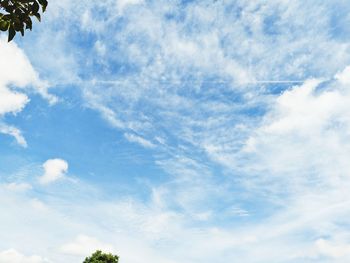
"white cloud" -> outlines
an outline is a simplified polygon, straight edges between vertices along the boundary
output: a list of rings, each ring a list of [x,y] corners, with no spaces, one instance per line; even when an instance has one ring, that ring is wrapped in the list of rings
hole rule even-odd
[[[316,249],[317,249],[319,254],[329,257],[337,259],[338,258],[344,258],[346,255],[349,260],[350,258],[350,244],[342,244],[336,243],[323,239],[319,239],[315,242]]]
[[[41,211],[40,212],[48,211],[48,207],[45,203],[40,200],[36,198],[33,198],[29,200],[28,205],[30,207],[34,210],[39,211],[37,212]]]
[[[70,242],[66,244],[61,247],[61,251],[64,253],[73,255],[78,256],[85,256],[85,257],[90,255],[97,250],[100,250],[109,253],[114,253],[115,250],[112,245],[105,243],[102,242],[95,238],[87,236],[88,235],[80,235],[72,242]]]
[[[6,114],[16,114],[22,111],[29,102],[28,96],[24,93],[29,91],[29,88],[40,94],[51,103],[55,103],[57,99],[56,97],[48,93],[48,84],[40,80],[39,76],[22,50],[15,44],[12,42],[8,44],[4,38],[0,38],[0,57],[2,58],[0,62],[0,121]],[[15,127],[0,122],[0,133],[12,135],[21,146],[26,147],[27,144],[19,129]]]
[[[27,143],[21,132],[18,128],[11,126],[5,124],[0,122],[0,133],[7,134],[12,136],[16,139],[17,143],[23,147],[27,147]]]
[[[65,160],[59,159],[51,159],[46,161],[43,165],[44,171],[44,175],[39,178],[39,182],[42,184],[49,184],[54,182],[60,179],[62,179],[67,172],[68,170],[68,164]]]
[[[152,142],[141,137],[137,135],[129,133],[125,133],[124,135],[127,140],[131,142],[137,143],[146,148],[154,148],[155,146]]]
[[[36,73],[28,59],[22,50],[13,42],[7,43],[5,39],[1,37],[0,44],[0,54],[3,59],[0,63],[0,80],[1,86],[12,84],[19,87],[23,88],[38,81],[38,77]]]
[[[13,85],[20,88],[24,88],[31,87],[45,98],[51,103],[55,103],[58,99],[56,97],[48,93],[48,84],[40,79],[38,75],[25,53],[13,42],[9,43],[2,37],[0,40],[0,56],[3,58],[0,63],[0,87],[5,90],[1,92],[6,92],[7,96],[19,107],[19,106],[23,107],[22,103],[27,102],[27,98],[24,98],[25,95],[22,95],[10,90],[8,86]]]
[[[190,262],[226,262],[230,259],[234,260],[239,256],[243,262],[269,262],[273,260],[280,262],[298,262],[302,259],[316,257],[312,254],[308,254],[315,246],[312,240],[315,231],[324,235],[346,232],[343,228],[339,229],[332,227],[334,218],[347,218],[350,214],[346,204],[339,203],[339,190],[332,194],[309,196],[301,196],[298,203],[290,204],[287,209],[274,213],[271,218],[248,221],[243,225],[237,224],[232,220],[229,226],[220,226],[207,223],[199,226],[192,218],[179,211],[169,210],[158,202],[140,202],[131,199],[125,200],[115,199],[111,201],[91,199],[91,189],[79,186],[80,190],[74,189],[69,189],[71,198],[48,198],[46,205],[50,209],[43,209],[32,205],[32,200],[28,202],[28,196],[13,194],[4,196],[0,190],[0,203],[4,210],[9,211],[0,218],[0,224],[8,226],[2,233],[3,237],[10,243],[14,242],[22,249],[34,252],[36,247],[48,254],[57,262],[79,262],[98,248],[118,254],[125,263],[137,263],[141,260],[158,263]],[[22,239],[17,241],[12,226],[17,226],[15,233],[21,233]],[[348,187],[344,186],[342,191],[346,195]],[[65,243],[77,234],[78,236],[71,242]],[[338,257],[336,262],[342,262],[343,257]],[[309,233],[304,240],[303,236],[305,232]],[[78,235],[79,233],[90,233],[87,235]],[[207,189],[201,190],[208,194]],[[36,239],[32,240],[34,234]]]
[[[126,7],[130,5],[136,5],[140,4],[144,2],[143,0],[117,0],[117,7],[120,12],[123,12]]]
[[[337,79],[340,83],[345,85],[346,84],[350,84],[350,66],[349,66],[344,69],[344,70],[340,72],[335,75],[335,79]]]
[[[251,160],[245,164],[245,170],[264,172],[267,176],[260,176],[258,180],[270,180],[271,186],[277,183],[276,187],[281,187],[281,184],[288,184],[282,191],[286,192],[289,187],[294,188],[307,187],[311,180],[319,187],[331,186],[348,180],[350,166],[347,160],[350,155],[350,145],[347,139],[350,133],[350,120],[349,115],[350,91],[349,84],[341,80],[326,82],[311,79],[300,86],[296,86],[282,93],[275,101],[270,112],[265,116],[261,126],[252,132],[242,153],[247,158]]]
[[[22,111],[25,106],[29,101],[28,97],[25,94],[9,90],[9,89],[3,86],[1,87],[0,85],[0,116],[5,114],[8,113],[16,113]]]
[[[323,128],[324,124],[332,120],[332,118],[343,105],[346,100],[344,102],[344,97],[337,91],[326,91],[316,95],[315,92],[317,87],[321,81],[315,80],[311,80],[300,86],[295,87],[290,90],[284,92],[277,100],[275,112],[270,118],[273,119],[271,124],[268,125],[263,128],[265,132],[274,134],[299,133],[305,134],[308,136],[315,136],[319,130]]]
[[[0,252],[0,263],[48,263],[49,261],[41,257],[36,255],[30,256],[26,256],[20,253],[14,249],[11,249],[7,250]]]
[[[32,188],[32,186],[28,183],[9,183],[4,185],[6,189],[13,191],[24,191],[31,190]]]

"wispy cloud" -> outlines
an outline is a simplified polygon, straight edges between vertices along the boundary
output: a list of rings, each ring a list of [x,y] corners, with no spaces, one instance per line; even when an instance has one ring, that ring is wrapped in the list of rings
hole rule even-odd
[[[153,143],[141,137],[134,134],[126,133],[124,135],[125,137],[128,141],[137,143],[141,145],[146,148],[153,148],[156,146]]]
[[[8,125],[3,123],[0,123],[0,133],[1,133],[13,136],[16,139],[17,143],[23,147],[27,147],[27,143],[25,139],[22,134],[22,133],[18,128],[11,126]]]

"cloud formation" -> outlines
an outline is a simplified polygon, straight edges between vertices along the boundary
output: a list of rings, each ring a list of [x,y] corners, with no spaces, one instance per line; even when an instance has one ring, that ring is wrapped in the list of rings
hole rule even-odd
[[[3,263],[48,263],[50,262],[46,260],[39,256],[33,255],[35,256],[25,256],[17,251],[13,249],[8,249],[10,250],[7,250],[0,252],[0,262]]]
[[[106,244],[100,241],[95,238],[84,235],[79,235],[75,240],[69,243],[65,244],[61,247],[61,251],[64,253],[72,255],[85,257],[89,255],[90,255],[97,250],[99,250],[103,251],[107,253],[114,253],[115,249],[110,244]]]
[[[4,121],[5,116],[10,114],[15,115],[22,111],[29,102],[28,94],[30,86],[36,92],[40,94],[51,103],[55,103],[58,99],[56,97],[48,93],[48,85],[39,78],[38,74],[34,69],[24,52],[15,43],[7,43],[4,38],[0,38],[0,55],[2,59],[0,62],[0,133],[7,134],[13,136],[19,145],[26,147],[27,143],[20,130],[17,128],[7,124]]]
[[[58,180],[62,179],[67,172],[68,170],[68,164],[65,160],[59,159],[48,159],[43,165],[44,170],[44,174],[39,178],[39,182],[44,185],[50,184]]]

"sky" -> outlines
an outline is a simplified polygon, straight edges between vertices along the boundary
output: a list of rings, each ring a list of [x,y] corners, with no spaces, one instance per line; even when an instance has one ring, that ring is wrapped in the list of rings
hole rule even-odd
[[[266,263],[350,262],[350,256],[350,69],[350,3],[346,0],[265,0],[208,1],[182,0],[128,0],[82,1],[51,0],[41,23],[35,23],[32,31],[7,44],[5,32],[0,34],[0,263],[49,263],[80,262],[97,249],[120,255],[120,263],[196,263],[253,262]]]

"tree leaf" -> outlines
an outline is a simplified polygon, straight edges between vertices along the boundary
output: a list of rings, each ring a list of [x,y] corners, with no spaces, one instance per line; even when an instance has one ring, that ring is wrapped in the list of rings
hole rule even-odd
[[[42,7],[43,12],[45,12],[48,4],[48,1],[46,0],[38,0]]]
[[[26,24],[26,29],[28,29],[32,30],[32,21],[30,17],[29,16],[25,22]]]
[[[16,34],[16,32],[12,26],[12,24],[9,29],[8,42],[12,41],[12,40]]]
[[[9,27],[9,22],[4,20],[0,20],[0,30],[3,31],[7,31]]]
[[[38,13],[39,9],[39,4],[35,1],[34,1],[32,6],[32,10],[31,8],[33,14],[34,14]]]
[[[41,13],[45,11],[48,4],[48,0],[0,0],[0,31],[8,31],[8,40],[10,41],[15,37],[16,32],[20,32],[23,36],[26,29],[32,30],[32,21],[31,17],[36,17],[40,23],[41,19]]]
[[[41,15],[39,13],[35,13],[34,16],[39,20],[37,21],[41,22]]]

